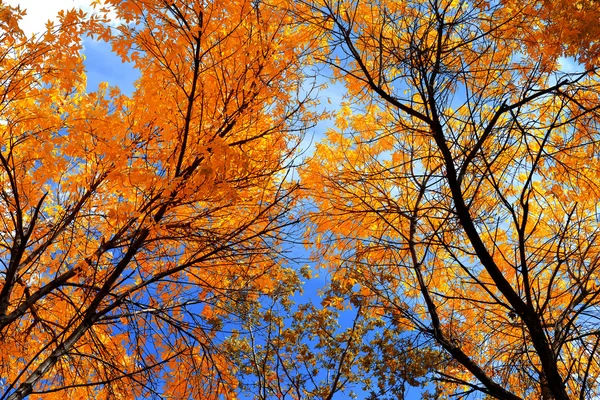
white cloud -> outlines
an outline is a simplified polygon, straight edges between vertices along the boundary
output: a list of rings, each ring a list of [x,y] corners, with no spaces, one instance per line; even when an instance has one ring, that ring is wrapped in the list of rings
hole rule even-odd
[[[71,9],[81,9],[89,15],[93,13],[94,9],[90,4],[92,0],[47,0],[43,1],[37,0],[3,0],[4,4],[16,7],[19,6],[22,10],[26,10],[26,14],[19,24],[24,33],[28,36],[45,31],[45,26],[48,20],[55,21],[59,11]],[[109,16],[114,20],[117,18],[113,11]]]
[[[92,10],[89,0],[54,0],[50,1],[30,0],[5,0],[4,3],[13,6],[20,6],[20,8],[26,10],[26,15],[20,23],[21,28],[29,37],[33,34],[43,32],[46,24],[48,20],[56,20],[57,13],[61,10],[75,8],[77,9],[82,8],[86,13]]]
[[[561,57],[558,59],[559,67],[560,71],[566,73],[578,73],[584,71],[585,67],[572,57],[567,58],[565,57]]]

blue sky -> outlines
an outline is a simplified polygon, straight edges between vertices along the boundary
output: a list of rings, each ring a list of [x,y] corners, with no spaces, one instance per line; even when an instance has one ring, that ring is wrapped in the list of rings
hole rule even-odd
[[[86,58],[85,63],[87,75],[87,87],[88,91],[93,91],[102,82],[107,82],[112,86],[118,86],[124,94],[130,94],[134,89],[134,83],[139,75],[132,65],[122,63],[120,58],[111,52],[110,44],[103,42],[88,40],[84,40],[85,54]]]

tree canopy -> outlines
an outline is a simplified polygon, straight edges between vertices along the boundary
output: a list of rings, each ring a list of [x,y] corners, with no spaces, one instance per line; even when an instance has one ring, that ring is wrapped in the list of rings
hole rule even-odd
[[[55,398],[275,399],[406,398],[589,399],[600,395],[600,241],[600,146],[600,82],[598,72],[600,14],[594,1],[488,1],[234,0],[230,1],[134,0],[93,1],[93,13],[67,9],[30,37],[18,28],[24,11],[0,2],[0,399]],[[103,40],[140,74],[130,95],[104,83],[95,89],[86,86],[83,40]],[[323,101],[334,90],[343,90],[340,106]]]

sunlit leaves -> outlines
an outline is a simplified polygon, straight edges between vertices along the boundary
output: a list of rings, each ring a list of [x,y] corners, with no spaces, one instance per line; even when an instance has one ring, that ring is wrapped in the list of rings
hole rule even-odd
[[[596,240],[598,89],[597,73],[581,65],[581,72],[561,71],[557,61],[564,53],[590,59],[586,50],[577,51],[582,36],[573,35],[582,25],[551,13],[584,5],[543,2],[424,2],[378,3],[314,1],[311,11],[335,22],[326,32],[332,52],[324,58],[347,88],[347,100],[338,111],[335,128],[329,131],[302,175],[319,210],[311,213],[318,253],[333,276],[330,308],[338,308],[337,298],[348,289],[346,284],[357,285],[390,317],[406,330],[430,336],[454,361],[438,369],[439,389],[458,396],[480,390],[498,398],[589,396],[596,392],[596,318],[586,316],[596,311],[598,294],[588,287],[597,273]],[[558,21],[567,28],[560,37]],[[557,49],[555,41],[563,41],[565,47]]]
[[[16,27],[21,11],[3,6],[3,73],[1,173],[2,287],[0,294],[0,328],[2,332],[2,379],[5,398],[22,398],[33,393],[90,398],[139,398],[164,392],[173,398],[232,398],[240,385],[230,357],[221,346],[226,324],[239,324],[238,317],[258,307],[263,297],[280,296],[283,300],[297,289],[295,273],[284,264],[278,252],[286,227],[294,221],[287,216],[293,206],[297,185],[286,177],[293,160],[299,133],[312,121],[305,120],[305,99],[299,96],[303,73],[300,62],[302,30],[291,25],[287,11],[246,1],[208,2],[125,1],[99,3],[94,17],[74,9],[60,12],[57,23],[49,23],[44,34],[27,41]],[[81,51],[84,34],[108,41],[124,60],[133,60],[141,75],[130,97],[105,84],[87,93]]]
[[[94,0],[94,15],[66,9],[37,36],[29,38],[17,27],[24,11],[0,4],[0,282],[1,373],[5,397],[139,398],[165,394],[173,398],[233,398],[241,393],[261,398],[328,398],[353,395],[353,391],[401,399],[409,386],[423,386],[426,379],[435,378],[435,396],[492,396],[500,398],[588,398],[598,395],[598,230],[598,144],[597,16],[594,1],[383,1],[212,1]],[[82,36],[108,41],[123,61],[131,61],[140,74],[131,96],[105,84],[87,90],[82,51]],[[305,165],[296,170],[302,132],[320,120],[307,75],[313,70],[326,75],[347,92]],[[284,243],[299,220],[306,221],[305,238],[317,264],[295,271],[286,261]],[[303,283],[321,273],[328,281],[313,304],[296,296]],[[562,57],[571,56],[583,64],[566,71]],[[306,212],[308,219],[300,219],[292,212]]]

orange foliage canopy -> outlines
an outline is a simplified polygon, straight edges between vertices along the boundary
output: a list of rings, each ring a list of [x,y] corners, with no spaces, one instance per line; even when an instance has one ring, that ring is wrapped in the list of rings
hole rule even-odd
[[[503,399],[579,399],[599,397],[600,218],[597,210],[600,197],[600,88],[597,70],[600,30],[596,1],[344,0],[260,1],[96,0],[94,16],[75,10],[65,11],[38,36],[28,39],[18,27],[23,12],[0,2],[0,386],[0,400],[33,398],[234,398],[241,393],[258,398],[332,398],[357,386],[373,396],[402,399],[407,385],[420,386],[429,377],[437,398],[488,396]],[[321,117],[310,98],[307,72],[314,67],[333,72],[332,81],[347,91],[333,123],[309,160],[300,168],[301,186],[292,179],[301,134]],[[86,89],[81,38],[88,36],[111,43],[114,52],[140,72],[131,96],[103,83],[94,92]],[[315,257],[330,279],[317,306],[304,302],[294,308],[292,297],[315,270],[289,267],[281,250],[303,209],[308,215],[305,236],[314,243]],[[561,56],[575,57],[577,71],[564,71]],[[352,322],[340,327],[340,315]]]
[[[105,2],[92,18],[77,10],[62,12],[57,23],[32,40],[17,28],[22,11],[0,4],[1,110],[0,133],[0,289],[0,378],[3,400],[39,394],[46,398],[139,398],[163,391],[176,398],[226,398],[237,389],[236,375],[216,333],[242,312],[240,307],[256,307],[260,297],[276,293],[283,299],[299,284],[294,272],[282,264],[277,252],[284,228],[292,222],[286,217],[294,202],[297,185],[285,177],[293,160],[298,134],[310,116],[298,95],[303,74],[299,59],[304,31],[293,25],[287,12],[244,0],[222,2],[135,0]],[[115,52],[135,64],[140,76],[130,97],[105,84],[87,93],[80,39],[87,34],[110,42]],[[114,11],[118,20],[108,23],[106,13]]]

